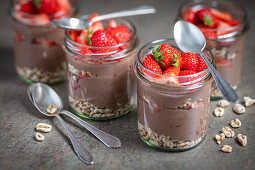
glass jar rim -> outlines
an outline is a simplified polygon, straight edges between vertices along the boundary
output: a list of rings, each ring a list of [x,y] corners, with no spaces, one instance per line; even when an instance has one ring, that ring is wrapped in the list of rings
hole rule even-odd
[[[203,81],[210,79],[212,76],[209,70],[209,68],[207,68],[202,71],[195,74],[182,76],[173,76],[160,74],[153,71],[144,66],[143,62],[141,60],[140,56],[143,50],[154,44],[168,41],[172,41],[175,42],[174,39],[170,39],[166,38],[167,39],[161,39],[150,42],[146,44],[138,51],[137,58],[138,63],[135,63],[134,68],[135,72],[139,73],[140,75],[144,75],[144,73],[138,68],[138,64],[141,65],[142,69],[145,70],[151,74],[157,76],[163,77],[162,82],[167,79],[176,78],[184,78],[186,79],[194,77],[201,76],[203,77]],[[206,48],[202,51],[208,52],[208,53],[210,56],[211,64],[213,64],[213,56],[210,51]],[[157,80],[158,83],[160,79],[154,78],[152,76],[146,75],[141,77],[148,77],[148,76],[153,80],[153,79]],[[187,86],[188,84],[193,85],[195,85],[192,83],[185,83],[181,84],[178,84],[178,86]],[[194,84],[199,84],[201,81],[197,82]],[[155,82],[156,81],[149,81],[151,82]],[[159,82],[158,84],[160,84]],[[165,84],[164,82],[163,84]]]
[[[226,28],[216,29],[218,28],[201,28],[202,30],[209,31],[215,31],[230,32],[228,33],[223,35],[219,35],[218,34],[217,39],[221,39],[233,37],[233,36],[237,35],[244,30],[248,22],[247,13],[243,6],[238,6],[236,3],[227,1],[211,0],[187,0],[180,6],[179,11],[179,16],[183,19],[182,11],[185,5],[187,5],[189,2],[190,4],[188,5],[194,6],[199,5],[199,3],[204,2],[202,3],[211,2],[211,3],[215,2],[223,4],[225,3],[226,4],[232,5],[238,8],[242,11],[244,17],[242,19],[238,25],[233,26]]]

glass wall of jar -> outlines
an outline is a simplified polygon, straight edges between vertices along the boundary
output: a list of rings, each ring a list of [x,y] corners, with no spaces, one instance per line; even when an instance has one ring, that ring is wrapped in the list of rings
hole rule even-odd
[[[208,125],[208,116],[210,104],[210,92],[212,81],[212,77],[208,69],[206,69],[196,74],[184,76],[170,76],[156,73],[146,68],[143,64],[145,57],[150,53],[154,47],[160,44],[169,44],[180,52],[181,51],[173,40],[165,39],[161,39],[148,44],[142,47],[138,54],[134,68],[138,83],[137,90],[137,103],[138,125],[138,129],[140,137],[145,143],[152,147],[170,151],[185,150],[192,148],[198,145],[205,137]],[[204,50],[203,52],[211,62],[213,60],[212,56],[208,50]]]
[[[105,47],[96,47],[79,44],[71,39],[70,35],[66,31],[65,44],[66,57],[68,65],[68,81],[67,85],[68,87],[69,103],[74,112],[80,117],[95,120],[104,120],[116,118],[126,114],[131,110],[135,99],[135,82],[134,73],[132,67],[139,42],[134,25],[129,21],[122,19],[115,19],[117,25],[123,25],[127,27],[131,34],[131,38],[125,42],[122,43],[115,46]],[[104,26],[108,24],[109,20],[102,21]]]
[[[226,28],[212,28],[204,27],[198,24],[196,24],[201,30],[204,34],[206,38],[207,42],[207,47],[211,52],[214,57],[217,70],[221,73],[224,78],[231,84],[234,89],[238,89],[237,88],[241,80],[241,76],[243,56],[244,41],[248,30],[248,25],[247,16],[245,10],[238,5],[232,2],[217,0],[208,0],[204,1],[188,1],[180,8],[179,13],[179,19],[185,19],[185,12],[188,10],[192,10],[197,11],[204,8],[219,11],[231,16],[234,20],[233,21],[239,23],[236,25],[228,27],[228,22]],[[222,98],[221,94],[217,87],[215,83],[213,83],[213,89],[211,95],[212,99],[218,99]],[[224,27],[224,22],[221,22],[223,27]]]
[[[76,0],[56,0],[56,3],[59,2],[63,3],[58,5],[55,10],[46,11],[53,14],[47,14],[46,12],[42,11],[43,7],[37,8],[34,3],[36,1],[26,0],[13,0],[11,4],[10,13],[12,26],[15,34],[14,41],[14,54],[15,58],[16,70],[21,79],[28,83],[37,82],[41,82],[50,84],[60,82],[64,80],[66,75],[66,66],[65,53],[61,47],[64,37],[64,30],[62,30],[53,26],[50,21],[58,18],[71,16],[77,13],[77,7]],[[49,7],[43,9],[49,10]]]

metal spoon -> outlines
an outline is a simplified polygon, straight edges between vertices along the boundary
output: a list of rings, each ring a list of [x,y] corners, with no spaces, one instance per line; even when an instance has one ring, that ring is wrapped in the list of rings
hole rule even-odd
[[[96,17],[89,21],[88,20],[84,20],[77,18],[63,18],[51,21],[56,25],[56,26],[64,29],[81,30],[85,28],[85,27],[89,27],[94,22],[106,19],[122,17],[137,15],[148,14],[157,12],[156,11],[156,9],[152,6],[145,5],[137,8],[126,10],[121,11],[103,15]]]
[[[68,127],[62,118],[58,113],[62,110],[63,105],[62,104],[62,100],[56,96],[59,96],[53,91],[52,90],[48,91],[47,90],[42,84],[35,84],[35,85],[32,90],[32,96],[34,103],[34,104],[39,111],[43,114],[47,116],[56,116],[66,131],[70,139],[74,149],[79,159],[83,162],[87,164],[94,164],[93,158],[89,151],[85,148],[83,144],[77,139]],[[52,104],[56,105],[58,109],[56,114],[48,114],[47,110],[48,106],[52,105]]]
[[[65,110],[62,110],[63,106],[63,103],[61,99],[55,91],[49,86],[45,84],[41,83],[34,83],[29,86],[27,90],[28,96],[32,103],[35,105],[35,103],[32,96],[33,88],[40,86],[40,88],[43,88],[47,93],[52,100],[60,101],[62,102],[57,105],[55,104],[56,106],[60,106],[57,108],[61,108],[60,112],[58,112],[66,115],[70,117],[79,123],[84,127],[90,132],[95,135],[98,139],[108,147],[115,148],[121,147],[121,144],[120,139],[107,133],[100,130],[81,119],[70,112]]]
[[[206,45],[206,40],[203,34],[198,27],[193,24],[186,21],[180,20],[178,21],[177,21],[174,27],[174,37],[177,44],[182,51],[187,52],[198,53],[200,54],[207,65],[216,83],[224,98],[231,102],[238,102],[238,96],[235,91],[227,81],[220,74],[212,65],[205,55],[202,52]]]

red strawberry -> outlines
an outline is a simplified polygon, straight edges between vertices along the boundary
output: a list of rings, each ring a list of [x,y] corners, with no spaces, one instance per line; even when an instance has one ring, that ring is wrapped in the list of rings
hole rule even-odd
[[[90,27],[89,30],[93,32],[95,32],[99,30],[103,30],[104,29],[103,25],[100,21],[96,21],[98,22],[94,22]],[[91,20],[96,17],[99,16],[98,13],[96,13],[92,14],[89,18],[89,20]]]
[[[187,53],[183,53],[182,56],[182,61],[181,68],[187,70],[192,70],[196,71],[199,65],[199,57],[195,54],[188,52]]]
[[[194,24],[196,24],[200,21],[199,20],[197,16],[195,11],[191,9],[189,9],[185,11],[183,15],[184,20],[185,20]]]
[[[23,13],[33,14],[37,14],[38,12],[38,11],[33,2],[34,1],[30,1],[22,3],[21,3],[20,7],[20,11],[25,12]]]
[[[211,8],[210,11],[213,16],[221,20],[226,21],[231,21],[232,20],[232,16],[228,13],[226,12],[222,12],[214,8]]]
[[[167,80],[172,83],[177,84],[179,84],[179,81],[177,77],[180,71],[180,69],[181,68],[177,67],[173,66],[175,67],[170,67],[166,69],[163,73],[165,75],[171,76],[173,77],[169,77]]]
[[[219,21],[217,27],[218,30],[219,28],[219,31],[217,31],[218,36],[219,35],[223,35],[229,33],[229,31],[222,31],[222,29],[226,29],[231,27],[232,26],[227,23],[222,21]]]
[[[167,69],[169,67],[173,65],[177,67],[179,67],[180,61],[182,60],[179,60],[181,55],[182,54],[175,49],[169,45],[167,44],[162,44],[155,47],[154,47],[153,51],[153,55],[154,59],[158,62],[163,69]]]
[[[95,32],[94,32],[91,38],[92,45],[96,47],[108,47],[117,45],[117,42],[107,31],[103,30],[99,30]],[[112,48],[102,49],[96,49],[95,52],[98,53],[105,53],[110,52],[116,50],[118,50],[118,48],[116,47]]]
[[[198,11],[197,12],[196,14],[197,16],[203,24],[211,28],[215,28],[216,24],[216,21],[214,17],[211,13],[209,9],[205,8],[202,9]]]
[[[207,27],[203,25],[198,25],[198,26],[203,33],[206,39],[217,39],[217,32],[213,30],[212,30]]]
[[[70,1],[68,0],[56,0],[59,8],[59,10],[69,10],[71,7]]]
[[[143,65],[147,68],[151,70],[156,73],[162,74],[162,71],[160,66],[159,65],[154,59],[152,55],[148,55],[148,57],[147,55],[144,61],[143,60]]]
[[[85,45],[89,44],[88,41],[89,33],[89,31],[85,29],[83,29],[77,38],[76,42],[80,44]],[[91,44],[90,42],[90,46]]]
[[[106,30],[116,39],[119,44],[127,41],[131,38],[131,35],[129,30],[126,26],[122,25],[118,25],[117,27],[111,27]]]
[[[48,15],[51,15],[57,12],[59,8],[58,4],[56,0],[33,0],[33,1],[35,5],[40,11],[42,13],[44,13]]]
[[[240,22],[236,20],[231,20],[226,22],[228,23],[228,24],[232,26],[235,26],[240,24]]]
[[[198,57],[199,59],[199,66],[198,66],[196,71],[199,72],[200,72],[206,69],[207,67],[207,66],[204,60],[200,57]],[[198,55],[200,54],[195,54]]]
[[[75,31],[68,31],[68,33],[69,35],[73,42],[74,40],[76,43],[77,39],[77,38],[80,33],[81,32]]]
[[[196,75],[196,76],[183,77],[179,77],[179,81],[182,83],[190,82],[195,80],[199,78],[200,77]],[[178,76],[186,76],[196,74],[197,72],[193,70],[183,70],[181,71],[180,71]]]

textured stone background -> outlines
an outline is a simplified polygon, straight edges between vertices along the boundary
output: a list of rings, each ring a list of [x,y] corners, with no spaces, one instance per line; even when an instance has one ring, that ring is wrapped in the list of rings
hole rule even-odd
[[[9,24],[7,12],[9,1],[3,0],[0,3],[0,16],[1,20],[0,29],[0,117],[0,169],[108,169],[219,169],[255,169],[255,106],[248,108],[245,114],[241,115],[237,115],[232,112],[230,107],[225,110],[226,112],[223,118],[215,118],[212,113],[213,108],[216,106],[216,102],[211,102],[211,111],[209,118],[209,125],[208,134],[204,142],[194,149],[184,152],[162,152],[152,149],[143,143],[138,137],[136,123],[136,112],[134,111],[123,117],[112,121],[98,122],[89,121],[90,123],[107,132],[120,138],[123,146],[119,149],[110,149],[106,147],[96,139],[83,128],[68,118],[64,117],[70,128],[74,133],[92,153],[95,160],[95,164],[89,166],[81,163],[72,150],[70,143],[64,131],[59,122],[55,119],[50,119],[40,114],[31,104],[26,94],[26,89],[28,85],[22,82],[17,76],[14,67],[12,44],[12,39],[13,35]],[[100,0],[95,1],[81,1],[80,8],[82,14],[89,14],[94,12],[105,13],[134,7],[138,5],[147,4],[154,5],[158,10],[157,14],[153,15],[130,17],[136,26],[141,40],[141,45],[145,43],[159,38],[172,37],[172,32],[173,24],[178,8],[184,1],[142,0],[116,1],[110,0],[106,1]],[[255,31],[255,24],[254,20],[255,16],[255,0],[238,0],[237,2],[242,3],[247,10],[250,21],[250,31],[247,37],[242,82],[238,91],[240,98],[247,95],[255,98],[255,78],[254,74],[255,70],[255,60],[254,56],[255,50]],[[242,147],[233,139],[226,139],[223,143],[233,145],[233,152],[228,154],[219,151],[220,147],[213,139],[214,135],[219,132],[222,127],[226,125],[234,118],[239,118],[244,126],[234,131],[237,133],[242,133],[248,135],[248,146]],[[46,139],[43,143],[36,142],[33,138],[35,132],[34,127],[40,122],[45,122],[53,125],[53,131],[45,135]],[[66,83],[52,87],[63,97],[66,107],[67,103]]]

